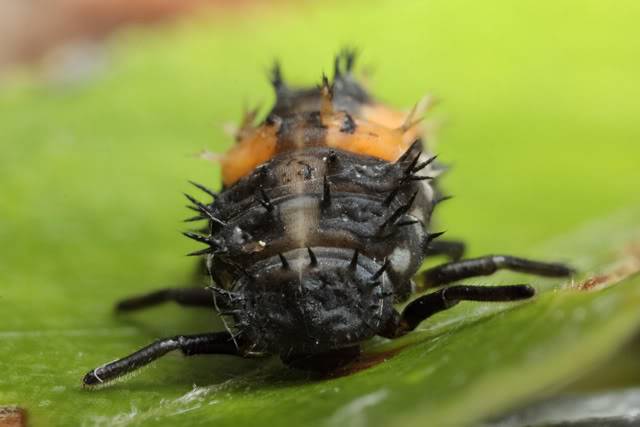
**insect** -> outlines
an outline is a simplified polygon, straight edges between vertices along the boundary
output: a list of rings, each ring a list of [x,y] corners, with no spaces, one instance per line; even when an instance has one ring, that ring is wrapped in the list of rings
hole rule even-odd
[[[206,246],[191,254],[203,257],[212,285],[200,288],[170,288],[120,301],[117,307],[120,311],[136,310],[171,301],[184,306],[209,307],[226,319],[224,331],[164,338],[125,357],[92,370],[84,377],[84,385],[91,386],[107,382],[149,363],[171,351],[180,350],[184,355],[223,354],[245,357],[279,356],[286,365],[306,370],[330,371],[358,359],[362,342],[375,336],[398,338],[415,329],[422,321],[463,301],[516,301],[534,297],[535,291],[530,285],[474,286],[459,284],[462,279],[492,274],[500,268],[551,277],[569,276],[573,270],[564,264],[541,262],[501,254],[463,260],[464,242],[447,240],[429,229],[433,210],[443,199],[436,184],[443,167],[424,145],[416,118],[417,108],[407,115],[376,101],[353,76],[355,53],[347,50],[336,56],[332,81],[324,76],[320,87],[292,88],[284,82],[279,66],[274,67],[271,79],[278,99],[264,121],[254,126],[255,112],[249,113],[237,133],[236,143],[222,159],[223,190],[218,194],[201,185],[194,184],[213,199],[209,203],[187,196],[197,214],[192,220],[206,222],[206,231],[183,233]],[[426,270],[414,277],[426,257],[445,255],[450,261]],[[436,290],[419,295],[399,312],[393,305],[431,288]]]

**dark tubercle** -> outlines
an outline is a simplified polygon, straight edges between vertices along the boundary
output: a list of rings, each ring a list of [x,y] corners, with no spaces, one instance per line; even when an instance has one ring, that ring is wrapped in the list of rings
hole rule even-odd
[[[345,113],[344,120],[343,118],[343,123],[340,129],[341,132],[352,134],[356,131],[356,124],[353,118],[349,113]]]

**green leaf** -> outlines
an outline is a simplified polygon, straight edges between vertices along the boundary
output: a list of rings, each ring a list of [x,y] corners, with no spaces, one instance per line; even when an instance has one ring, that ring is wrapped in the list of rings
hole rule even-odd
[[[547,289],[532,302],[520,304],[462,304],[425,322],[420,329],[398,341],[376,340],[367,347],[367,361],[383,362],[359,372],[334,379],[314,379],[281,366],[278,361],[238,361],[229,357],[165,358],[131,378],[103,389],[90,391],[80,388],[80,378],[87,368],[123,354],[150,339],[145,325],[125,326],[127,320],[114,321],[102,310],[102,319],[80,319],[74,328],[45,325],[29,330],[0,331],[2,371],[2,402],[24,407],[36,424],[46,421],[58,425],[108,425],[175,424],[176,419],[185,424],[254,425],[281,423],[288,425],[416,425],[427,419],[435,425],[461,425],[495,413],[573,379],[610,355],[637,329],[640,321],[640,278],[636,273],[640,267],[637,245],[640,234],[637,209],[608,219],[568,236],[544,249],[546,255],[569,251],[582,271],[590,271],[600,282],[594,289],[586,290],[593,281],[566,283],[560,288],[539,282],[538,289]],[[174,311],[162,307],[163,316],[169,317]],[[496,281],[516,281],[511,274]],[[44,322],[52,320],[45,316],[38,319]]]
[[[567,235],[577,223],[639,201],[637,104],[639,63],[632,31],[638,18],[637,3],[616,9],[594,3],[566,20],[570,5],[554,6],[526,0],[516,8],[501,3],[391,2],[365,8],[359,3],[251,14],[221,22],[191,22],[155,33],[123,33],[109,48],[110,65],[91,80],[65,83],[15,80],[0,93],[0,198],[2,254],[0,264],[0,404],[24,407],[32,425],[408,425],[464,425],[506,409],[577,378],[611,355],[638,328],[640,291],[632,243],[637,242],[639,209],[632,209]],[[442,159],[457,165],[443,187],[459,197],[437,213],[444,229],[471,242],[472,254],[497,251],[571,262],[581,271],[574,284],[506,274],[474,281],[489,285],[530,281],[542,292],[534,301],[521,304],[462,304],[423,323],[419,330],[395,342],[376,340],[367,344],[368,363],[383,362],[348,376],[319,380],[285,368],[276,360],[246,361],[225,357],[166,357],[124,381],[94,392],[79,387],[86,370],[129,353],[160,336],[214,330],[222,327],[212,313],[169,306],[130,316],[114,316],[111,309],[118,298],[158,287],[203,280],[193,276],[193,260],[182,256],[194,247],[179,235],[186,212],[181,194],[190,179],[215,186],[218,168],[193,157],[203,148],[219,151],[232,144],[217,125],[238,118],[244,100],[267,103],[272,96],[262,71],[275,55],[282,60],[286,76],[299,83],[316,81],[345,40],[366,47],[363,62],[377,64],[372,88],[377,95],[398,105],[410,105],[429,87],[447,101],[443,111],[454,120],[438,147]],[[578,285],[603,274],[610,275],[607,286],[584,292]],[[542,242],[559,233],[564,236],[539,247]]]

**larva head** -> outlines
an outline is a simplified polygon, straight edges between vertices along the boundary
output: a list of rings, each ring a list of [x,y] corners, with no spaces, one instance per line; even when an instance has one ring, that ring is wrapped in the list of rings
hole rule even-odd
[[[237,319],[240,331],[256,345],[256,350],[284,354],[292,352],[313,354],[346,347],[375,335],[393,312],[393,300],[391,284],[385,271],[386,267],[351,250],[332,248],[315,248],[311,249],[297,249],[261,262],[250,276],[241,277],[235,289],[243,295],[242,309],[238,311]]]

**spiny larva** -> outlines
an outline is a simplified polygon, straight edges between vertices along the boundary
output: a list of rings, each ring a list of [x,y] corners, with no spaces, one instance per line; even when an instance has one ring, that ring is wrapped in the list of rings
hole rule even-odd
[[[206,230],[183,233],[205,246],[191,254],[203,257],[212,284],[196,288],[170,288],[123,300],[116,307],[121,311],[135,310],[170,301],[186,306],[208,307],[223,316],[225,327],[222,331],[161,339],[128,356],[89,371],[83,381],[87,387],[102,384],[141,367],[176,349],[186,355],[225,354],[248,358],[278,355],[285,364],[300,369],[328,372],[350,363],[359,358],[361,343],[377,335],[393,339],[411,332],[425,319],[462,301],[513,301],[531,298],[536,293],[530,285],[492,286],[472,286],[457,284],[460,280],[507,269],[545,276],[564,277],[573,272],[568,266],[500,255],[463,259],[464,243],[444,240],[429,228],[433,210],[443,198],[435,185],[444,168],[429,151],[418,122],[425,104],[419,105],[405,115],[375,100],[353,76],[355,52],[345,51],[336,56],[332,81],[324,77],[318,87],[298,88],[285,84],[279,66],[274,67],[271,80],[277,96],[275,104],[262,122],[254,126],[255,112],[248,113],[236,135],[236,143],[221,159],[223,188],[218,194],[199,184],[194,184],[213,199],[204,203],[187,195],[197,215],[190,219],[206,221]],[[426,257],[445,255],[450,261],[415,275]],[[405,301],[418,292],[422,293],[399,312],[393,305]]]

